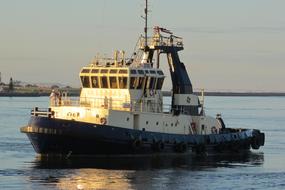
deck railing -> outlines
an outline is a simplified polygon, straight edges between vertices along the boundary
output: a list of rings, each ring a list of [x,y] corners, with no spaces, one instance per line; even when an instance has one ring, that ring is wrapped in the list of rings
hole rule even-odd
[[[49,118],[54,116],[54,111],[51,110],[51,108],[40,108],[36,107],[32,110],[31,111],[31,115],[36,116],[49,117]]]
[[[149,112],[157,112],[155,113],[164,112],[170,112],[171,108],[171,104],[155,103],[154,102],[147,100],[138,101],[136,100],[130,100],[132,101],[127,100],[125,101],[121,99],[105,98],[86,98],[82,97],[77,99],[75,98],[64,97],[62,98],[51,99],[50,104],[53,107],[69,106],[76,107],[86,107],[103,109],[118,110],[132,111]]]
[[[167,37],[160,35],[161,36],[148,37],[147,40],[147,44],[149,47],[162,46],[170,46],[179,47],[183,47],[183,42],[182,38],[178,37],[173,35],[169,37]],[[145,37],[141,36],[139,41],[140,47],[140,48],[144,48],[145,46]]]

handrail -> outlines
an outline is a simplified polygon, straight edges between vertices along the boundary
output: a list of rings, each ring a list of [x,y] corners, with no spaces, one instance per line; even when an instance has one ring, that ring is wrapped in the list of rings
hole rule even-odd
[[[130,111],[151,112],[157,112],[155,113],[164,112],[169,112],[171,109],[171,104],[168,104],[149,102],[134,100],[130,100],[132,101],[127,100],[108,98],[86,98],[88,97],[74,98],[64,97],[62,98],[57,98],[56,100],[52,99],[51,102],[51,106],[54,107],[70,106],[83,107],[97,108],[101,109],[120,110]]]
[[[42,109],[44,108],[39,109],[38,107],[34,107],[33,111],[32,109],[31,111],[31,115],[35,116],[39,116],[48,117],[50,118],[54,116],[54,111],[51,110],[51,108]]]
[[[183,42],[182,38],[172,35],[170,37],[166,37],[161,35],[158,36],[148,37],[148,46],[152,47],[161,46],[170,46],[179,47],[183,47]],[[139,41],[140,47],[140,48],[144,48],[145,44],[145,37],[141,36]]]

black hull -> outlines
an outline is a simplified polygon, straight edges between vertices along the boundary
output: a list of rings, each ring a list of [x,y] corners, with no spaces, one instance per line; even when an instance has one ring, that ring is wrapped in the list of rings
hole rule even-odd
[[[192,153],[196,154],[207,153],[238,152],[250,150],[250,148],[257,149],[264,144],[264,134],[257,130],[252,130],[246,129],[242,130],[228,129],[221,134],[201,135],[182,135],[161,133],[137,130],[123,128],[104,125],[97,125],[75,121],[32,116],[29,122],[28,126],[21,128],[21,132],[26,133],[32,144],[36,152],[42,155],[64,155],[68,156],[79,155],[119,155],[154,154]]]

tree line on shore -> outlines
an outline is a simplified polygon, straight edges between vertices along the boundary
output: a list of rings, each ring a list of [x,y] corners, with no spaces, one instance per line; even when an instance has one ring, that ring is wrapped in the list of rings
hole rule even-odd
[[[0,95],[4,96],[13,95],[17,96],[24,95],[30,96],[31,95],[37,96],[37,95],[41,96],[43,95],[47,95],[51,93],[52,89],[59,89],[65,91],[69,91],[73,93],[78,94],[79,90],[78,88],[73,88],[69,86],[61,87],[57,86],[59,85],[41,86],[36,84],[22,84],[21,81],[14,81],[12,77],[11,77],[8,84],[6,84],[2,82],[0,84]]]

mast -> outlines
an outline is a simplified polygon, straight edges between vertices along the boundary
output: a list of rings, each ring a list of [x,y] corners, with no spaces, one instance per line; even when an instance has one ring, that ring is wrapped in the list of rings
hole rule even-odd
[[[144,15],[145,25],[144,29],[145,37],[145,48],[147,48],[147,35],[148,21],[148,0],[145,0],[145,11],[144,9],[145,17]]]

